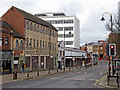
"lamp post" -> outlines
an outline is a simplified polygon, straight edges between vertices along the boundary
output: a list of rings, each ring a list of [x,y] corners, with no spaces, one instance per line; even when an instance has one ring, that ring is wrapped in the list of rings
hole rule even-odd
[[[64,68],[63,68],[65,72],[66,63],[65,54],[65,28],[64,30]]]
[[[101,21],[105,21],[104,15],[107,14],[111,15],[110,16],[111,27],[110,28],[112,33],[113,31],[113,27],[112,18],[112,14],[108,12],[104,12],[106,13],[103,13],[101,20]],[[111,71],[110,64],[109,62],[108,64],[109,72],[109,74],[108,79],[110,75],[110,69]],[[113,63],[113,56],[112,59],[112,75],[113,73],[113,68],[114,70]],[[110,56],[109,57],[109,61],[110,63]]]
[[[51,65],[50,67],[51,63],[50,65],[51,56],[50,58],[51,54],[51,29],[49,32],[49,75],[50,73]]]

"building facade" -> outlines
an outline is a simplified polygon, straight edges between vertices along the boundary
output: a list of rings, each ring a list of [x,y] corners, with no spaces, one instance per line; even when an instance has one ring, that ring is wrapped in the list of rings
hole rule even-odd
[[[57,52],[58,45],[57,47],[58,35],[58,31],[50,24],[43,20],[32,15],[31,14],[24,11],[20,9],[13,6],[2,16],[2,19],[9,23],[13,28],[15,28],[18,33],[25,38],[25,42],[23,43],[24,51],[23,56],[24,54],[24,58],[22,59],[19,58],[19,62],[25,63],[27,71],[28,70],[33,70],[48,69],[48,68],[52,69],[57,68],[57,58],[58,50]],[[16,40],[16,42],[21,42],[23,41]],[[15,62],[16,58],[15,57],[13,61]],[[19,51],[18,53],[20,53]],[[18,68],[20,68],[19,66]],[[21,45],[20,46],[21,48]]]
[[[76,16],[67,16],[63,13],[45,13],[41,14],[36,14],[34,15],[45,20],[54,26],[58,31],[58,42],[65,41],[65,47],[68,47],[79,48],[80,44],[80,25],[79,21]]]
[[[99,57],[101,59],[106,59],[107,57],[106,51],[107,41],[101,40],[97,41],[99,42],[92,42],[85,45],[87,48],[88,53],[90,53],[92,58],[97,57]]]
[[[9,25],[6,21],[0,20],[1,25],[0,28],[1,26],[0,31],[0,47],[1,49],[0,54],[1,58],[0,56],[1,70],[1,74],[7,74],[12,73],[14,67],[14,70],[18,70],[18,68],[20,65],[21,64],[18,59],[21,58],[19,59],[24,59],[24,45],[23,47],[24,41],[24,37],[22,36],[17,32],[16,31],[13,27]],[[17,59],[14,61],[13,62],[14,58],[19,58]]]

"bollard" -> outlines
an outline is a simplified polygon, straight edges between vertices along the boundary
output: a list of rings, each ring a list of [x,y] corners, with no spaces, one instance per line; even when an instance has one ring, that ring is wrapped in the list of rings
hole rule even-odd
[[[13,73],[13,79],[17,79],[17,72],[15,70]]]
[[[39,69],[37,72],[37,76],[39,76]]]
[[[50,68],[48,72],[50,75]]]
[[[108,84],[109,86],[110,77],[108,73],[107,72],[107,78]]]
[[[57,74],[58,72],[58,67],[57,69]]]
[[[27,77],[31,76],[29,74],[29,70],[27,73]]]
[[[118,71],[117,73],[117,81],[116,79],[117,83],[117,87],[119,87],[119,80]]]

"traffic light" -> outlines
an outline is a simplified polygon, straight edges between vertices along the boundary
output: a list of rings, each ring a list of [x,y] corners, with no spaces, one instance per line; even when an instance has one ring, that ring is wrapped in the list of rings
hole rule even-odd
[[[116,44],[109,44],[109,56],[116,56]]]

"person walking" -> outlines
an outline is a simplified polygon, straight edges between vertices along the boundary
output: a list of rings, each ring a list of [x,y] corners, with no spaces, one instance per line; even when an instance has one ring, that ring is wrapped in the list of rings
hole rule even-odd
[[[22,69],[22,73],[26,72],[25,71],[25,64],[23,62]]]

